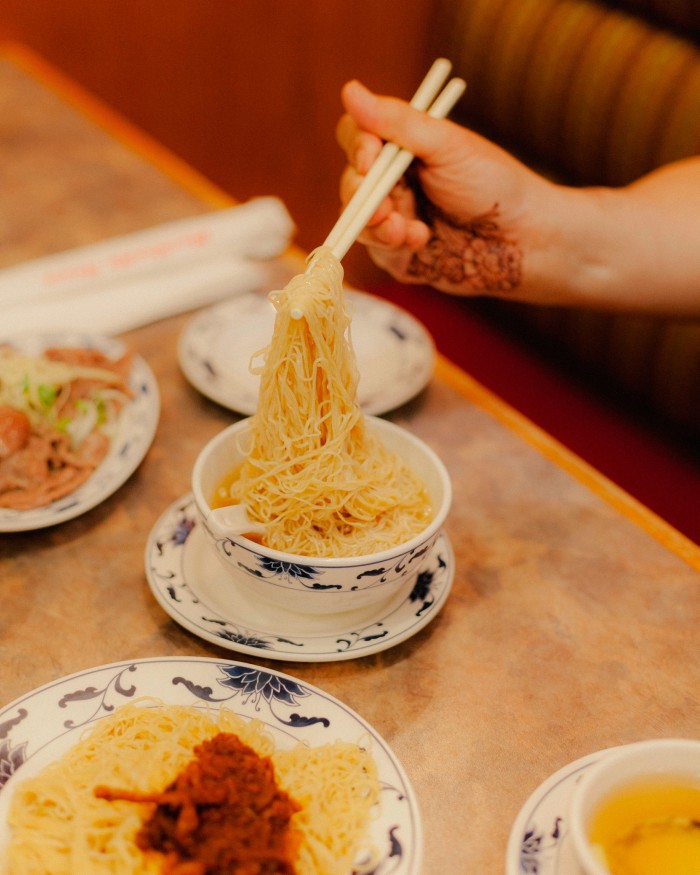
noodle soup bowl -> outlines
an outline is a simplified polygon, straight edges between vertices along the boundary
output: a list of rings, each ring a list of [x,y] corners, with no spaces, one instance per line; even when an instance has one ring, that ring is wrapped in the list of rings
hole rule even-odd
[[[257,601],[261,600],[283,610],[305,614],[332,614],[364,609],[390,601],[413,588],[439,535],[450,507],[452,491],[448,472],[438,456],[422,441],[403,428],[383,419],[367,416],[368,428],[376,433],[386,448],[400,456],[424,484],[432,504],[433,518],[419,534],[389,549],[364,555],[337,558],[304,556],[272,549],[243,533],[229,529],[219,523],[210,503],[218,486],[245,458],[250,419],[243,420],[225,429],[205,445],[195,462],[192,478],[193,497],[206,536],[238,592]]]

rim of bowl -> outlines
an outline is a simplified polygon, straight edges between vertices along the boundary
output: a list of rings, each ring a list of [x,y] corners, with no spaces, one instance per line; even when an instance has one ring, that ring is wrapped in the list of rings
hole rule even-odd
[[[446,467],[436,452],[421,439],[402,426],[377,416],[365,415],[365,419],[370,426],[400,433],[418,448],[431,462],[439,476],[443,491],[443,499],[429,524],[414,537],[394,547],[378,552],[345,557],[324,557],[308,556],[271,549],[241,535],[237,537],[256,552],[262,552],[274,559],[296,565],[309,565],[332,568],[373,564],[395,558],[399,555],[410,552],[437,534],[445,522],[452,500],[452,483]],[[207,442],[197,456],[192,470],[191,485],[195,502],[201,514],[203,506],[210,511],[210,505],[200,487],[201,471],[209,455],[233,434],[245,431],[253,417],[249,416],[225,428]]]
[[[587,770],[574,790],[570,805],[569,820],[570,834],[579,865],[592,875],[610,875],[609,870],[595,855],[588,837],[588,828],[591,815],[610,793],[636,782],[666,775],[676,778],[683,775],[683,768],[669,768],[654,761],[653,755],[664,750],[676,753],[686,750],[696,755],[698,764],[692,770],[700,780],[700,739],[670,737],[638,741],[611,749]],[[625,764],[639,759],[639,768],[631,774],[623,774],[603,786],[598,797],[591,803],[588,797],[595,792],[597,783],[616,768],[624,768]],[[649,757],[646,763],[639,757]]]

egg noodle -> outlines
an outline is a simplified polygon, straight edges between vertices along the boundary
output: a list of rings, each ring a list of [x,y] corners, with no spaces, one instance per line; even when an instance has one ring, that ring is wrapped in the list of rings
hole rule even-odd
[[[271,343],[264,353],[264,365],[256,370],[261,376],[257,411],[251,422],[251,448],[238,476],[227,488],[229,493],[215,497],[217,504],[245,503],[250,517],[266,526],[265,544],[269,547],[306,556],[330,557],[357,556],[383,550],[410,539],[424,529],[433,514],[429,499],[417,476],[394,454],[388,451],[368,428],[357,400],[358,372],[350,335],[351,317],[344,298],[342,265],[328,247],[312,252],[310,269],[270,296],[277,311]]]
[[[134,837],[154,805],[101,799],[93,791],[100,785],[146,792],[162,791],[193,758],[193,747],[220,732],[232,732],[261,756],[271,756],[278,785],[301,806],[290,822],[300,839],[296,875],[341,875],[372,871],[377,865],[376,849],[367,846],[367,834],[374,806],[378,805],[380,788],[372,754],[355,744],[340,741],[312,748],[300,744],[291,749],[278,749],[261,721],[248,721],[225,709],[209,712],[186,706],[167,706],[149,699],[125,705],[99,722],[59,760],[19,784],[13,796],[9,817],[11,837],[3,875],[156,875],[161,872],[162,856],[156,852],[139,850]],[[356,856],[361,850],[367,867],[357,867]]]

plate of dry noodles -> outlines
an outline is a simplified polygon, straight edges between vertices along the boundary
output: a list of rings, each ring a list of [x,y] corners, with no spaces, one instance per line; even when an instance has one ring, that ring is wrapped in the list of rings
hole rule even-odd
[[[418,875],[422,861],[422,828],[417,802],[407,775],[386,741],[358,714],[327,693],[287,674],[243,663],[211,658],[170,657],[141,659],[94,667],[51,682],[0,708],[0,873],[50,872],[54,875],[159,872],[166,854],[158,845],[166,832],[171,864],[210,863],[214,854],[227,854],[225,868],[206,868],[201,871],[240,871],[235,864],[240,854],[274,855],[290,865],[264,871],[293,871],[300,875]],[[252,774],[251,793],[264,779],[266,792],[253,792],[254,801],[238,813],[239,800]],[[195,812],[195,817],[172,819],[184,811]],[[229,793],[218,792],[231,781],[237,785]],[[216,829],[206,829],[210,817],[217,817]],[[246,772],[241,771],[239,756],[245,756]],[[207,841],[216,834],[216,849]]]

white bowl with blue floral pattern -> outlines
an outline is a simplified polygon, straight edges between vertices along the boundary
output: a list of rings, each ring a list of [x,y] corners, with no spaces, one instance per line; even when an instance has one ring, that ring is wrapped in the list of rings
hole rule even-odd
[[[221,481],[243,461],[250,418],[241,421],[223,430],[204,447],[196,460],[192,477],[193,496],[205,532],[218,556],[235,580],[238,587],[244,586],[251,596],[298,613],[328,614],[352,611],[387,602],[410,586],[421,566],[430,559],[430,552],[439,535],[451,504],[452,490],[448,472],[436,453],[409,431],[391,422],[367,415],[367,423],[390,451],[396,452],[423,482],[431,499],[434,513],[430,522],[423,531],[404,543],[384,551],[355,557],[335,558],[303,556],[271,549],[241,534],[224,532],[211,518],[210,500]]]

